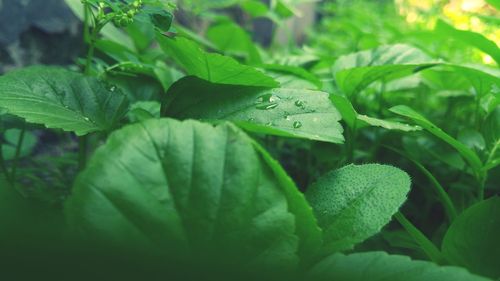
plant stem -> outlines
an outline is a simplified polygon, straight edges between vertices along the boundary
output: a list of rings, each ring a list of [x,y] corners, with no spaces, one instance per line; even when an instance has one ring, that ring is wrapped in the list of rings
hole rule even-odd
[[[87,160],[88,139],[88,135],[83,136],[79,137],[79,148],[78,165],[79,171],[81,171],[85,168]]]
[[[16,176],[18,164],[20,156],[22,145],[24,141],[25,131],[26,131],[25,126],[24,124],[21,130],[21,131],[21,132],[19,136],[16,148],[14,161],[13,162],[11,173],[11,184],[14,185],[15,185],[16,180]]]
[[[443,206],[448,217],[450,222],[451,222],[457,217],[458,213],[453,203],[453,202],[444,188],[431,172],[426,168],[419,162],[412,157],[408,155],[404,152],[397,149],[391,147],[385,146],[387,148],[403,156],[409,160],[429,179],[433,186],[437,194],[440,201]]]
[[[12,183],[10,179],[10,176],[8,171],[6,167],[5,160],[3,154],[3,146],[1,142],[0,143],[0,168],[4,176],[7,181],[7,182]]]
[[[407,232],[412,236],[415,241],[426,254],[430,259],[432,261],[439,264],[443,264],[445,261],[445,259],[440,251],[426,236],[407,219],[401,212],[397,212],[394,216]]]

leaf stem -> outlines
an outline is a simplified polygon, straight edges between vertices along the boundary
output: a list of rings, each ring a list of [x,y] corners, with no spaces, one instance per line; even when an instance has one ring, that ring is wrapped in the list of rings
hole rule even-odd
[[[443,264],[445,262],[445,258],[437,247],[417,228],[400,212],[397,212],[394,216],[403,227],[410,235],[431,260],[432,261],[439,264]]]
[[[24,124],[23,126],[20,133],[16,147],[15,156],[12,167],[11,174],[11,184],[15,186],[17,169],[21,152],[22,145],[24,141],[24,135],[25,137],[26,128]]]

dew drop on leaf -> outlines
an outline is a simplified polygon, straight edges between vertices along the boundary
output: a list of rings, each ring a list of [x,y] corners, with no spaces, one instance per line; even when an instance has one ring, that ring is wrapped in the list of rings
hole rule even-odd
[[[293,123],[293,127],[296,129],[302,127],[302,123],[300,121],[296,121]]]

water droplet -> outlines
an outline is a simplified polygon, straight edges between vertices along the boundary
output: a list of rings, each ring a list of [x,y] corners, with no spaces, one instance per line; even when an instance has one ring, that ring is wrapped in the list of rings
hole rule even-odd
[[[302,127],[302,123],[300,121],[296,121],[293,123],[293,127],[296,129]]]
[[[117,87],[113,85],[109,87],[109,91],[113,92],[116,91]]]
[[[269,126],[273,126],[274,125],[273,122],[268,122],[264,125]]]
[[[86,121],[90,121],[91,120],[87,117],[82,118]]]
[[[272,94],[265,94],[258,97],[255,103],[257,109],[266,110],[272,109],[277,107],[278,105],[278,103],[277,102],[281,99],[277,96]]]
[[[251,123],[255,122],[255,118],[250,118],[246,121],[251,122],[253,122]]]
[[[305,103],[303,101],[299,100],[297,100],[296,102],[295,100],[295,104],[294,102],[295,106],[296,106],[302,109],[305,109]]]

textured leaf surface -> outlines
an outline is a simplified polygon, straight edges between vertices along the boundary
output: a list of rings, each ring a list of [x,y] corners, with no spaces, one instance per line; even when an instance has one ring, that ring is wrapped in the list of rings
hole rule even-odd
[[[336,254],[328,257],[321,261],[312,269],[307,277],[307,280],[316,281],[364,281],[368,280],[373,281],[474,281],[488,281],[489,279],[473,275],[463,268],[446,266],[441,267],[431,262],[419,261],[411,260],[409,257],[396,255],[389,255],[383,252],[367,252],[365,253],[357,253],[349,255]]]
[[[380,231],[380,229],[390,221],[393,215],[405,201],[411,182],[409,177],[406,173],[395,167],[376,164],[369,164],[365,165],[350,165],[331,172],[323,176],[316,182],[309,187],[306,193],[306,197],[313,208],[319,224],[323,228],[327,252],[340,251],[349,249]]]
[[[91,132],[111,130],[125,114],[128,107],[128,103],[126,97],[114,87],[109,89],[95,78],[87,77],[77,73],[54,67],[35,66],[11,72],[0,78],[0,106],[6,109],[9,113],[23,118],[32,123],[42,124],[49,128],[56,128],[74,132],[79,135],[84,135]]]
[[[208,53],[202,50],[196,43],[185,38],[180,37],[173,39],[158,33],[157,38],[160,45],[165,52],[174,59],[177,64],[185,70],[188,75],[192,75],[214,83],[237,85],[243,85],[267,87],[275,87],[279,85],[274,79],[260,71],[252,67],[240,64],[233,58],[213,53]]]
[[[402,44],[391,45],[383,46],[370,50],[358,52],[340,57],[335,63],[332,70],[336,79],[338,87],[348,96],[359,92],[375,81],[387,76],[398,77],[408,75],[418,71],[435,65],[437,63],[423,52],[415,47]]]
[[[328,99],[328,93],[298,89],[270,89],[255,87],[236,86],[215,84],[204,81],[195,77],[186,77],[174,84],[167,93],[162,114],[166,116],[184,119],[190,118],[214,120],[228,120],[233,121],[248,130],[256,132],[302,138],[337,143],[342,143],[344,139],[342,135],[343,129],[339,123],[340,115],[337,110]]]
[[[448,230],[443,241],[443,252],[447,258],[455,264],[466,267],[472,272],[496,279],[500,277],[500,270],[498,257],[500,257],[500,197],[494,197],[474,205],[463,212],[453,223]]]
[[[114,133],[105,145],[97,151],[88,167],[77,180],[73,195],[66,206],[66,214],[71,225],[87,236],[96,236],[110,242],[158,248],[177,258],[190,257],[202,261],[210,262],[220,258],[232,264],[279,266],[285,268],[297,265],[298,259],[297,252],[299,240],[296,234],[295,216],[291,210],[300,206],[308,206],[304,198],[294,196],[295,200],[302,200],[302,204],[292,203],[295,207],[290,207],[287,200],[293,192],[298,193],[297,189],[288,184],[270,167],[255,148],[253,141],[233,125],[225,124],[215,127],[194,121],[181,122],[168,119],[148,121],[126,127]]]

